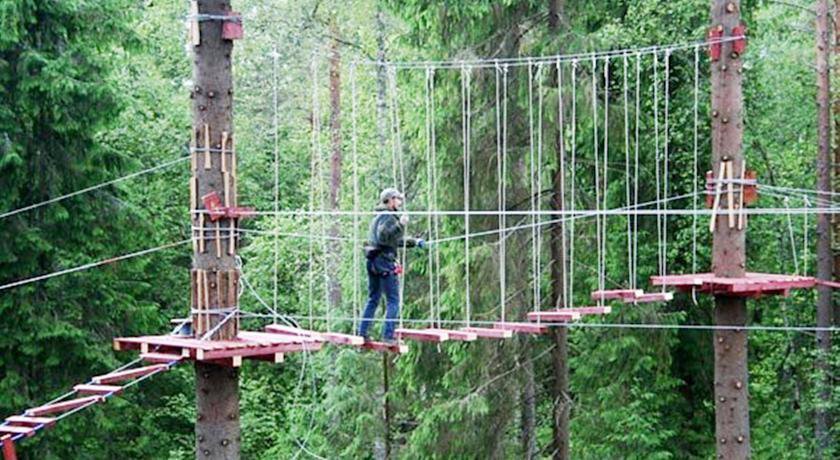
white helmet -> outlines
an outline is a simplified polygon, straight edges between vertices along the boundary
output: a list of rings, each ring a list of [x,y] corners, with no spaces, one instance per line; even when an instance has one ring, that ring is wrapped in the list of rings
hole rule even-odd
[[[389,187],[384,189],[380,194],[380,203],[387,203],[390,199],[395,198],[404,199],[403,195],[400,191],[393,187]]]

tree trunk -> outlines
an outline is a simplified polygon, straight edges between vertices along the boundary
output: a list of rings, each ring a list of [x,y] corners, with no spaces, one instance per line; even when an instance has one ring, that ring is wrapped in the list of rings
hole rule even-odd
[[[527,342],[523,348],[522,356],[525,360],[522,367],[525,381],[521,393],[521,438],[523,458],[530,460],[536,458],[538,452],[536,442],[536,405],[534,367],[533,361],[531,359],[532,353],[530,344]]]
[[[215,191],[226,205],[236,206],[236,186],[232,107],[233,84],[231,58],[234,42],[222,38],[222,21],[201,21],[197,23],[200,34],[193,37],[193,70],[192,115],[194,146],[200,148],[193,152],[190,209],[202,208],[200,197]],[[224,218],[212,224],[205,214],[192,213],[192,227],[197,228],[191,275],[193,329],[197,338],[225,340],[237,337],[239,319],[220,309],[233,311],[238,307],[237,291],[239,274],[236,264],[235,240],[231,234],[236,225],[235,220]],[[196,362],[196,459],[240,459],[240,444],[238,370],[214,364]],[[224,15],[231,10],[230,0],[198,0],[196,14]],[[201,310],[218,310],[205,314]],[[228,230],[223,234],[231,236],[222,238],[222,230]]]
[[[840,282],[840,216],[835,215],[832,217],[833,229],[832,235],[833,245],[833,249],[834,281]],[[840,0],[836,0],[834,10],[834,56],[840,56]],[[832,189],[834,193],[840,193],[840,153],[840,142],[836,142],[834,146],[834,181]],[[836,132],[840,132],[840,95],[835,95],[832,106],[834,128]],[[840,302],[833,302],[833,325],[840,328]],[[840,60],[835,59],[835,70],[840,72]]]
[[[829,70],[830,50],[829,7],[828,0],[818,0],[816,6],[816,51],[818,131],[817,178],[817,191],[831,192],[831,171],[830,80]],[[831,348],[831,334],[827,331],[817,331],[816,336],[817,354],[816,358],[817,378],[817,397],[815,418],[816,452],[818,458],[825,458],[830,446],[831,437],[830,432],[831,425],[830,408],[831,389],[828,360]],[[817,217],[817,279],[831,281],[833,274],[833,262],[831,250],[831,225],[828,214],[820,213]],[[816,323],[818,327],[830,327],[832,323],[832,293],[829,287],[821,285],[817,287],[818,293],[816,312]]]
[[[714,332],[714,388],[716,423],[716,448],[719,459],[746,459],[750,457],[750,441],[748,392],[747,335],[743,329],[719,329]],[[733,42],[718,43],[721,48],[720,58],[711,64],[712,111],[717,115],[712,118],[712,165],[716,172],[727,162],[731,165],[734,177],[740,177],[744,157],[742,150],[743,122],[742,113],[742,63],[739,55],[733,51]],[[727,219],[719,218],[716,222],[713,238],[713,270],[715,275],[723,277],[743,277],[746,270],[745,231],[736,225],[731,227]],[[747,314],[746,303],[743,297],[715,295],[715,324],[721,326],[745,326]],[[740,0],[713,0],[711,9],[712,27],[721,30],[724,38],[733,36],[733,28],[741,24]]]
[[[342,176],[342,149],[341,126],[341,59],[338,38],[340,32],[334,19],[331,26],[331,31],[335,38],[332,40],[330,60],[330,104],[331,108],[330,119],[331,158],[330,166],[331,170],[329,196],[330,211],[338,211]],[[339,275],[341,248],[336,239],[340,236],[340,228],[341,222],[337,219],[333,219],[329,231],[329,235],[332,239],[328,244],[331,248],[329,252],[330,268],[328,272],[328,295],[330,312],[335,313],[340,308],[342,301],[342,293]]]

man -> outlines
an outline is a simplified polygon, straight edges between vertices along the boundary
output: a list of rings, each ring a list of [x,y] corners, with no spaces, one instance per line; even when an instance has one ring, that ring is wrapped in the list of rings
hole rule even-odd
[[[405,228],[409,220],[407,215],[398,213],[404,202],[404,196],[395,188],[386,188],[381,192],[379,204],[375,208],[377,214],[371,223],[368,241],[365,247],[369,288],[368,298],[359,329],[358,334],[368,340],[368,331],[384,290],[386,301],[386,320],[383,330],[383,340],[390,345],[395,343],[394,332],[399,311],[399,283],[398,276],[401,272],[401,268],[397,262],[397,250],[401,247],[418,247],[422,249],[427,246],[424,240],[404,236]]]

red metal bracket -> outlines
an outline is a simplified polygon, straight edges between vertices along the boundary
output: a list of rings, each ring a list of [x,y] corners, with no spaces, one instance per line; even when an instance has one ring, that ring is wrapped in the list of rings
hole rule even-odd
[[[223,22],[222,34],[222,38],[228,40],[235,40],[243,38],[243,30],[241,17],[241,13],[232,11],[227,14],[228,19]]]
[[[210,221],[216,221],[222,218],[237,219],[253,216],[254,212],[254,209],[249,207],[226,207],[222,206],[222,201],[219,195],[215,190],[201,197],[204,205],[209,214]]]
[[[723,36],[723,26],[719,25],[715,26],[708,31],[707,37],[709,44],[709,54],[711,61],[718,61],[720,58],[722,46],[720,40]]]
[[[757,201],[758,197],[757,184],[757,173],[753,170],[745,170],[743,191],[744,195],[744,206],[750,205]],[[714,205],[715,183],[716,179],[714,175],[713,171],[707,171],[706,176],[706,206],[710,208]],[[740,184],[736,184],[736,193],[740,192]],[[725,193],[725,188],[723,188],[721,193]]]

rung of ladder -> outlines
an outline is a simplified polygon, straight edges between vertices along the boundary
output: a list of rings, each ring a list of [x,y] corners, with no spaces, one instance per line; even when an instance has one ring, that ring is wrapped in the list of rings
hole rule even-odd
[[[406,339],[433,342],[443,342],[449,339],[448,333],[443,331],[430,329],[417,329],[397,328],[394,334],[400,339]]]
[[[0,426],[0,433],[7,434],[17,435],[19,434],[28,437],[34,436],[35,432],[35,429],[30,427],[10,425],[6,425],[4,426]]]
[[[319,337],[325,341],[329,343],[340,345],[360,346],[364,344],[364,337],[348,334],[326,332],[328,333],[319,333]]]
[[[564,309],[560,310],[555,310],[534,312],[530,312],[527,314],[528,320],[533,321],[556,322],[563,322],[574,321],[580,319],[581,315],[580,313]]]
[[[475,327],[465,327],[460,329],[462,331],[474,334],[479,338],[490,339],[507,339],[513,337],[513,331],[509,330],[489,328]]]
[[[514,332],[528,334],[544,334],[548,332],[548,327],[545,326],[527,323],[505,322],[497,322],[492,326],[497,329],[509,330]]]
[[[111,385],[81,384],[74,386],[74,390],[81,394],[96,395],[100,395],[117,394],[122,392],[123,388],[124,387]]]
[[[147,362],[158,364],[166,364],[183,360],[183,356],[171,354],[149,352],[151,353],[141,353],[140,358]]]
[[[168,369],[168,366],[164,364],[157,364],[148,366],[124,370],[94,377],[93,382],[97,384],[104,384],[115,383],[133,379],[157,372],[163,371]]]
[[[475,341],[478,337],[476,333],[462,330],[455,330],[443,329],[431,328],[433,329],[428,329],[429,331],[442,332],[447,334],[449,340],[454,341]]]
[[[28,426],[32,427],[41,425],[49,427],[55,424],[55,419],[48,417],[39,417],[17,416],[11,416],[7,418],[6,417],[5,422],[14,425]]]
[[[89,396],[46,405],[30,409],[25,412],[27,416],[41,416],[56,413],[61,413],[80,407],[104,401],[104,398],[100,396]]]
[[[591,292],[591,297],[593,301],[604,300],[622,300],[635,297],[643,294],[643,290],[627,289],[617,289],[613,290],[600,290]]]
[[[631,299],[625,299],[624,302],[627,303],[644,303],[663,302],[667,302],[673,300],[673,293],[669,292],[665,292],[663,293],[648,293],[637,296]]]
[[[383,342],[368,341],[363,344],[360,348],[367,350],[385,352],[391,352],[399,354],[403,354],[408,352],[408,347],[405,343],[400,343],[390,344]]]
[[[611,314],[612,308],[608,306],[599,307],[597,306],[592,306],[590,307],[575,307],[567,308],[566,310],[579,313],[581,315],[598,315]]]

